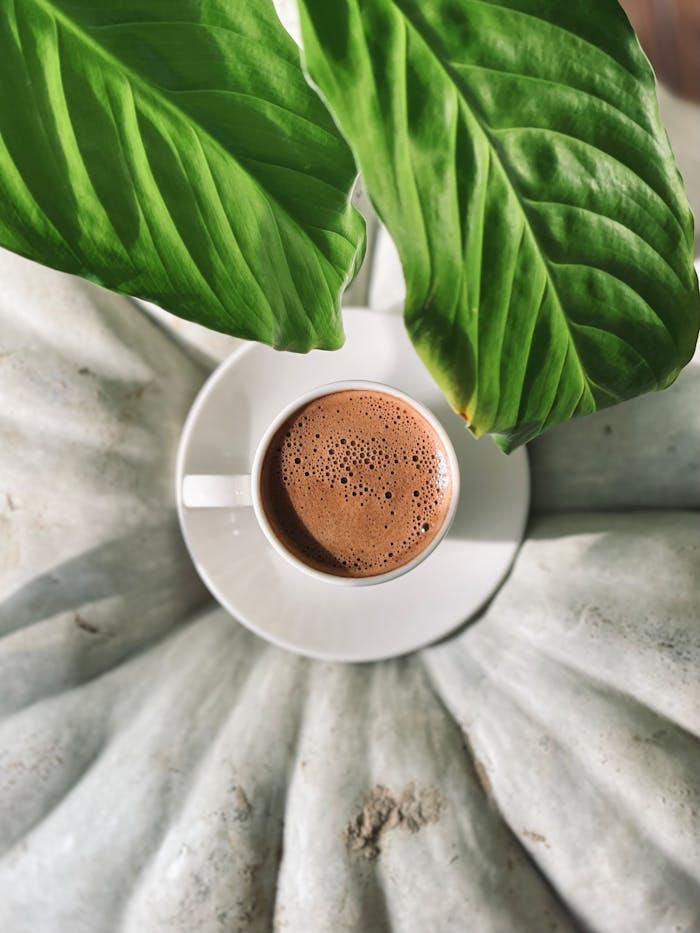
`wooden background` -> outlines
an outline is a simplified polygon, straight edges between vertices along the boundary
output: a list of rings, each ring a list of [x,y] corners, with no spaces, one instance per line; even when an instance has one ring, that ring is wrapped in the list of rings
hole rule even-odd
[[[667,86],[680,95],[700,102],[700,0],[621,0],[622,5],[636,30],[641,42],[659,77]]]

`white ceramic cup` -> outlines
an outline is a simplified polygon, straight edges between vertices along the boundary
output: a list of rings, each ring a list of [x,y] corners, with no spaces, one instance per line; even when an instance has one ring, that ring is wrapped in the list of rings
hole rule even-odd
[[[183,476],[182,491],[182,503],[187,509],[252,507],[261,529],[274,549],[298,570],[320,581],[348,586],[365,586],[386,582],[402,575],[418,566],[438,545],[449,529],[457,508],[460,484],[458,461],[450,439],[441,424],[429,410],[406,394],[388,385],[366,381],[342,381],[317,387],[298,397],[281,411],[264,432],[257,446],[250,474],[238,475],[191,474]],[[343,577],[321,571],[306,564],[288,549],[278,537],[268,521],[262,502],[260,489],[262,466],[268,448],[279,428],[295,411],[315,399],[335,392],[352,389],[377,391],[396,397],[417,411],[431,426],[442,443],[444,455],[448,462],[452,484],[452,495],[448,511],[438,532],[424,550],[406,564],[387,572],[365,577]]]

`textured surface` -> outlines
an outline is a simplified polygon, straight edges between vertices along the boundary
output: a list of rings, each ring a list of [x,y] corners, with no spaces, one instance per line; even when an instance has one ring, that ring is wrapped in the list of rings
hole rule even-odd
[[[0,706],[6,714],[95,676],[161,635],[205,600],[205,594],[190,564],[171,508],[175,449],[184,417],[206,373],[174,347],[132,302],[69,276],[58,274],[0,250],[0,567],[0,623],[5,649],[0,660]]]
[[[109,5],[61,0],[10,0],[0,24],[0,244],[53,267],[83,275],[117,291],[146,298],[182,316],[235,335],[295,350],[340,346],[343,337],[339,309],[341,292],[356,270],[364,250],[364,224],[349,200],[356,173],[353,158],[321,102],[303,78],[298,48],[280,24],[270,0],[238,3],[143,0],[114,0]]]
[[[330,7],[324,0],[300,0],[305,64],[352,147],[371,198],[396,243],[406,275],[405,321],[415,347],[454,408],[464,415],[476,437],[489,431],[507,451],[562,422],[669,384],[692,355],[700,322],[697,280],[692,267],[693,220],[659,113],[652,71],[617,0],[599,0],[594,18],[585,0],[554,5],[550,0],[443,0],[424,5],[411,0],[346,0]]]
[[[209,602],[186,559],[175,525],[171,461],[181,422],[205,373],[128,300],[0,252],[0,929],[8,933],[409,933],[419,930],[491,933],[600,931],[604,933],[696,933],[700,931],[697,817],[700,809],[698,589],[695,580],[700,550],[698,514],[681,511],[538,516],[508,581],[483,616],[457,636],[408,659],[361,667],[302,660],[257,640]],[[645,464],[632,460],[626,479],[633,488]]]
[[[538,511],[631,508],[700,508],[700,350],[672,387],[660,393],[651,393],[578,421],[559,426],[549,434],[537,439],[529,448],[533,474],[533,508]]]

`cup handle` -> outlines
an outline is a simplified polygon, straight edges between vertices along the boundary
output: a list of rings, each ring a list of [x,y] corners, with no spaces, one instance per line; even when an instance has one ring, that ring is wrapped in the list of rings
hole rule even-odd
[[[227,475],[191,474],[184,476],[182,486],[182,503],[187,508],[230,508],[252,505],[251,486],[251,475]]]

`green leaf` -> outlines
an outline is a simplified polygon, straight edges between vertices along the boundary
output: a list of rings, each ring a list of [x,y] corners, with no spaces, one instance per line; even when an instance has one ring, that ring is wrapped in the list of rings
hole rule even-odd
[[[617,0],[396,0],[299,0],[306,67],[354,150],[370,196],[398,246],[407,283],[406,324],[416,348],[449,399],[477,436],[490,431],[507,451],[563,420],[669,384],[692,355],[698,333],[700,302],[692,260],[692,216],[658,111],[653,73]]]
[[[270,0],[239,2],[164,0],[7,0],[0,18],[0,245],[51,266],[91,278],[112,289],[150,299],[177,314],[225,332],[295,350],[338,347],[343,340],[339,297],[362,259],[365,223],[348,201],[356,172],[351,154],[320,101],[304,80],[297,47],[278,21]]]

